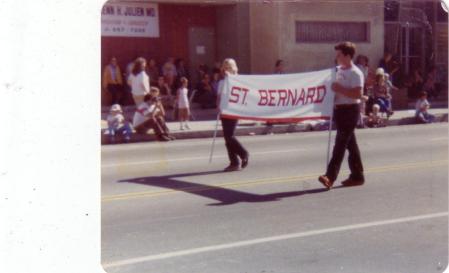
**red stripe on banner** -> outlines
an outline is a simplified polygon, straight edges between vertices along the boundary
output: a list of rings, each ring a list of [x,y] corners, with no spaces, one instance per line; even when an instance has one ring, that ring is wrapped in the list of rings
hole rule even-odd
[[[221,114],[221,118],[234,119],[252,120],[259,121],[274,122],[283,123],[287,123],[300,122],[308,120],[330,120],[329,116],[308,117],[288,118],[269,118],[251,117],[237,116],[235,115]]]

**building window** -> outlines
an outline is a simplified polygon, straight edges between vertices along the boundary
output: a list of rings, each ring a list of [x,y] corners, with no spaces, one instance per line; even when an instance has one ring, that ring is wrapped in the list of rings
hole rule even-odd
[[[369,42],[369,22],[324,22],[296,21],[296,43],[333,43],[341,41],[364,42]]]

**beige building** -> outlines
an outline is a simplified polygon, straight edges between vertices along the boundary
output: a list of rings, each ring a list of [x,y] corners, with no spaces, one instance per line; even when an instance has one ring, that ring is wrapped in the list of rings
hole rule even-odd
[[[257,0],[248,1],[228,0],[154,0],[129,1],[125,0],[111,0],[104,5],[112,3],[156,3],[158,7],[160,37],[154,38],[114,37],[102,37],[102,63],[106,63],[109,56],[119,56],[119,62],[124,65],[137,54],[156,59],[159,63],[163,63],[169,57],[180,57],[187,61],[190,72],[193,77],[199,64],[206,64],[211,67],[214,63],[228,57],[235,58],[238,62],[241,73],[262,74],[272,73],[277,59],[284,59],[286,72],[301,72],[327,68],[334,65],[334,52],[333,47],[338,41],[351,40],[357,44],[357,53],[369,56],[371,66],[375,68],[386,50],[392,52],[401,64],[401,73],[405,75],[410,73],[413,68],[418,68],[424,73],[433,65],[438,65],[443,74],[447,75],[448,44],[447,39],[447,16],[437,0],[410,1],[406,0],[340,0],[336,1],[314,0],[291,1]]]

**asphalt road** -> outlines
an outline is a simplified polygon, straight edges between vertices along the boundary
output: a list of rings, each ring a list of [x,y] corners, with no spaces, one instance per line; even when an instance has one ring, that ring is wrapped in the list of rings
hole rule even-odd
[[[239,137],[250,152],[250,164],[244,171],[229,173],[220,172],[228,163],[222,139],[217,139],[213,162],[208,162],[212,139],[187,140],[164,143],[128,144],[102,147],[102,261],[107,272],[166,273],[218,273],[361,272],[410,273],[443,272],[448,263],[448,124],[437,124],[357,130],[357,135],[365,169],[366,184],[358,187],[341,187],[339,182],[347,177],[348,167],[345,159],[340,176],[332,190],[326,192],[316,178],[325,171],[328,132],[317,132],[281,135]]]

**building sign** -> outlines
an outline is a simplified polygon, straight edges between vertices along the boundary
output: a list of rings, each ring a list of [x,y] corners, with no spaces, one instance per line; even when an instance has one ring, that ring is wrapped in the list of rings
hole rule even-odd
[[[150,3],[107,3],[103,6],[101,20],[102,36],[123,37],[159,37],[159,22],[158,5]]]
[[[333,43],[341,41],[364,42],[369,42],[369,23],[365,22],[320,22],[300,21],[296,21],[296,43]]]

